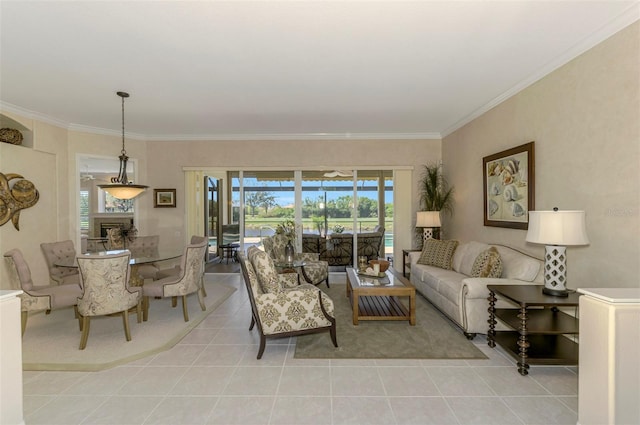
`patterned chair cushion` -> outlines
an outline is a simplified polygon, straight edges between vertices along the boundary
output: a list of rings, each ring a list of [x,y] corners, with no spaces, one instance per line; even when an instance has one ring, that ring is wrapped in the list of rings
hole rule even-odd
[[[282,291],[282,288],[279,277],[272,259],[266,252],[262,251],[252,246],[247,252],[248,257],[253,267],[258,279],[261,288],[264,293],[278,293]]]
[[[416,263],[433,266],[448,270],[452,269],[452,258],[458,244],[458,240],[447,240],[443,241],[434,239],[427,239],[424,243],[423,249],[420,258]]]
[[[264,294],[256,297],[256,302],[263,331],[266,335],[330,326],[331,322],[324,317],[319,303],[318,294],[321,294],[324,307],[330,316],[334,317],[334,307],[333,302],[329,297],[314,286],[309,284],[303,284],[295,288],[289,288],[279,293]]]

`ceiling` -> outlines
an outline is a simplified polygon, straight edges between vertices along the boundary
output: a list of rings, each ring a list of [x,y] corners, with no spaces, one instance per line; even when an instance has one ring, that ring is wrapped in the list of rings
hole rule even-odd
[[[0,107],[75,130],[112,134],[121,133],[121,100],[114,92],[121,90],[131,94],[125,105],[127,137],[155,140],[264,139],[293,138],[441,138],[589,48],[638,19],[638,1],[290,1],[286,2],[202,1],[84,1],[5,1],[0,2]]]

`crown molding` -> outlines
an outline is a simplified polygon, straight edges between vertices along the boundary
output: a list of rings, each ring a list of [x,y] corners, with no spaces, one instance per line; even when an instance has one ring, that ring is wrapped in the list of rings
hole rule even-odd
[[[298,140],[302,141],[307,140],[441,140],[440,133],[275,133],[273,134],[221,134],[199,135],[154,135],[145,137],[147,141],[230,141],[253,140],[273,141],[284,140]]]
[[[513,96],[546,76],[595,46],[599,44],[623,29],[632,24],[640,19],[640,3],[635,3],[630,6],[617,17],[594,32],[588,35],[585,39],[573,46],[563,54],[557,57],[541,68],[529,77],[514,86],[482,107],[472,112],[441,132],[442,138],[444,138]]]
[[[68,128],[69,124],[68,122],[43,114],[20,107],[0,100],[0,110],[6,111],[20,116],[29,119],[41,121],[58,127],[64,128]]]

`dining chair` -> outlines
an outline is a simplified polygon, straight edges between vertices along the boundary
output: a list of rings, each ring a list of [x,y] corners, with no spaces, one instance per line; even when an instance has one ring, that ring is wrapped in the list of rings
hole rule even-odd
[[[52,310],[64,308],[73,306],[77,318],[77,299],[82,293],[80,285],[76,283],[36,286],[32,280],[30,269],[22,253],[19,249],[13,249],[3,254],[9,266],[10,283],[11,289],[20,289],[24,292],[18,296],[21,298],[21,329],[23,336],[26,328],[29,312],[42,311],[50,312]]]
[[[77,267],[66,267],[57,265],[57,263],[64,262],[73,262],[77,254],[73,242],[70,240],[55,242],[41,243],[40,246],[47,265],[51,284],[58,285],[72,283],[79,284],[79,273]]]
[[[170,276],[144,284],[143,289],[143,307],[144,311],[143,316],[144,321],[148,320],[149,302],[149,297],[161,297],[161,298],[172,297],[172,307],[177,306],[177,297],[182,297],[182,304],[184,320],[185,322],[189,321],[186,295],[196,292],[202,311],[206,310],[201,289],[203,280],[204,268],[204,257],[208,244],[206,239],[199,243],[187,245],[181,260],[180,270],[179,274]]]
[[[172,268],[166,269],[161,270],[156,273],[154,280],[159,280],[171,276],[179,276],[181,273],[181,265],[179,264]],[[196,235],[192,235],[190,241],[190,245],[195,245],[203,243],[206,243],[208,250],[208,237],[200,236]],[[203,269],[202,276],[200,283],[202,294],[205,298],[207,295],[206,290],[204,284],[204,269],[208,253],[205,249],[204,260],[202,265]]]
[[[154,257],[158,256],[159,250],[159,235],[150,235],[148,236],[135,236],[130,239],[126,247],[131,253],[133,258],[146,257]],[[137,266],[137,273],[143,279],[141,280],[150,279],[155,280],[160,269],[156,263],[145,263]]]
[[[82,294],[77,303],[77,308],[82,324],[82,332],[79,350],[85,350],[89,334],[91,317],[118,314],[122,315],[126,340],[131,341],[128,315],[131,308],[136,307],[138,323],[141,323],[141,309],[142,291],[140,287],[129,287],[130,265],[130,252],[125,251],[121,253],[102,255],[83,255],[77,257],[80,274],[80,281],[82,289]]]

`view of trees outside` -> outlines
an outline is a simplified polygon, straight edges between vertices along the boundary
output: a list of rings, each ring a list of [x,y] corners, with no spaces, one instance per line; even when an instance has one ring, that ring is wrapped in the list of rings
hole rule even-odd
[[[353,209],[354,201],[354,189],[352,177],[333,178],[323,178],[323,172],[315,171],[302,171],[302,233],[312,233],[324,235],[334,233],[354,233]],[[279,223],[286,219],[293,219],[295,215],[295,184],[293,171],[269,171],[265,172],[243,172],[244,204],[245,238],[259,238],[272,234]],[[357,191],[358,200],[356,232],[371,232],[379,222],[378,199],[380,178],[384,183],[384,222],[386,238],[392,241],[393,217],[393,184],[391,171],[368,171],[358,172]],[[238,223],[240,199],[239,194],[240,181],[237,173],[232,173],[232,223]]]

